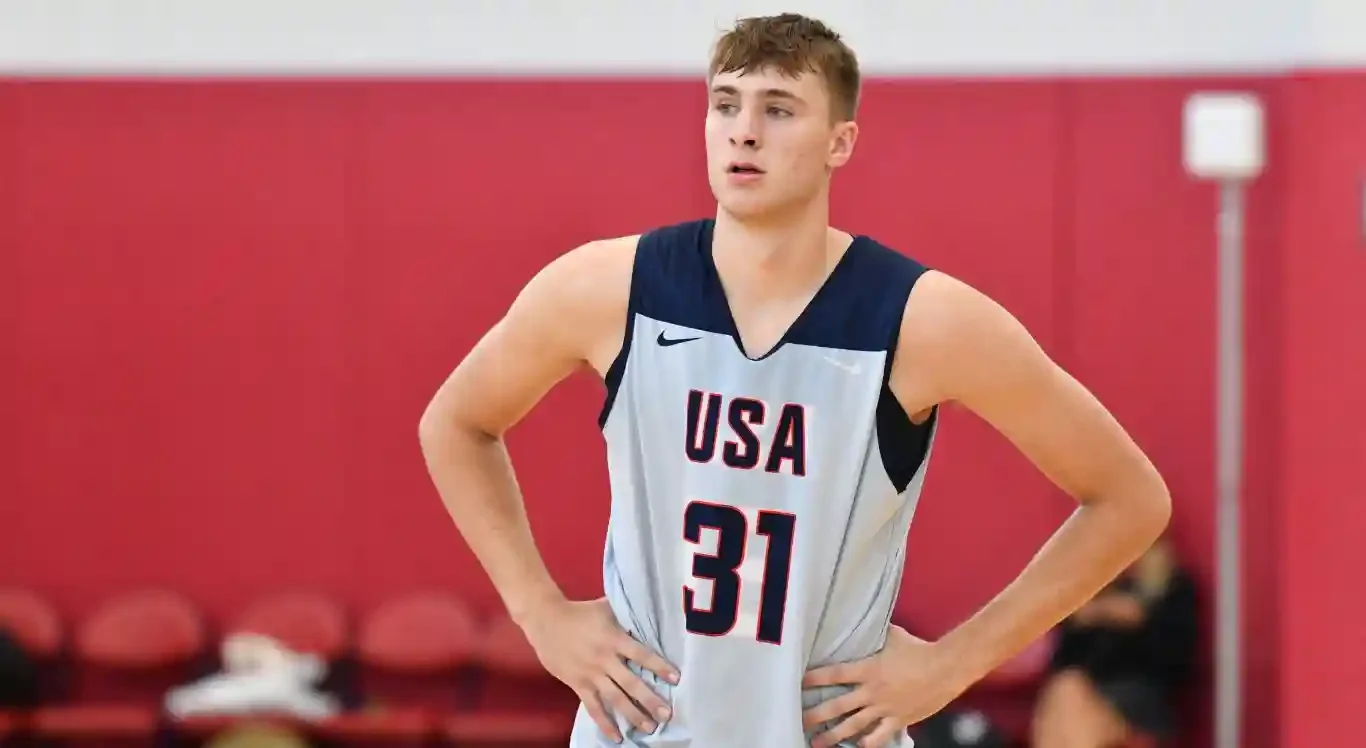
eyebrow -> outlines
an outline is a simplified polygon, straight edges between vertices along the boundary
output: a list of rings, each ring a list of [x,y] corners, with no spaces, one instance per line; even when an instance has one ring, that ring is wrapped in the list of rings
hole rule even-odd
[[[764,89],[760,92],[764,97],[769,98],[784,99],[796,101],[801,101],[800,97],[788,90],[777,88]],[[738,96],[742,93],[736,87],[728,85],[719,85],[712,88],[714,94]]]

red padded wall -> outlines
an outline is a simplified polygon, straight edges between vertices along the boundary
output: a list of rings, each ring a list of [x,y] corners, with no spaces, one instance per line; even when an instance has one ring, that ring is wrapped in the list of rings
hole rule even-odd
[[[0,582],[26,582],[53,594],[69,613],[86,611],[112,587],[171,583],[221,613],[264,589],[310,585],[363,605],[402,589],[449,584],[491,607],[495,599],[428,487],[414,430],[426,397],[538,266],[580,241],[704,214],[711,207],[701,167],[702,88],[687,82],[373,82],[0,83],[0,493]],[[1248,648],[1250,746],[1309,741],[1314,717],[1343,713],[1361,693],[1360,660],[1334,654],[1354,603],[1332,595],[1324,577],[1362,557],[1348,534],[1361,523],[1361,429],[1366,404],[1354,382],[1365,361],[1351,331],[1363,315],[1358,182],[1364,166],[1366,80],[1345,75],[1279,80],[876,81],[869,86],[860,155],[836,184],[836,217],[983,287],[1018,313],[1052,351],[1113,407],[1166,474],[1178,500],[1175,535],[1206,583],[1213,572],[1214,191],[1181,173],[1178,112],[1186,92],[1207,85],[1253,86],[1271,104],[1273,168],[1254,190],[1249,238]],[[1016,572],[1070,506],[1030,466],[971,416],[951,411],[912,538],[902,617],[931,634],[959,621]],[[594,417],[601,388],[582,377],[556,393],[510,440],[546,556],[571,593],[596,592],[607,503]],[[1313,684],[1326,671],[1355,685],[1320,700]]]
[[[1362,704],[1366,704],[1366,639],[1361,632],[1362,604],[1349,585],[1366,561],[1361,535],[1366,520],[1366,392],[1362,385],[1366,364],[1366,297],[1361,288],[1366,275],[1363,190],[1366,166],[1366,76],[1315,75],[1299,77],[1288,89],[1292,118],[1286,125],[1297,156],[1290,162],[1283,217],[1286,341],[1281,395],[1285,404],[1283,451],[1284,488],[1279,509],[1285,528],[1280,581],[1283,599],[1281,665],[1285,693],[1281,745],[1323,745],[1331,742],[1359,723]]]
[[[16,233],[19,185],[16,181],[20,148],[16,103],[0,84],[0,528],[12,527],[18,522],[20,511],[27,511],[19,498],[17,446],[20,440],[19,397],[16,378],[20,354],[14,342],[18,323],[18,287],[17,268],[19,250]],[[9,542],[6,530],[0,530],[5,535],[0,542]]]

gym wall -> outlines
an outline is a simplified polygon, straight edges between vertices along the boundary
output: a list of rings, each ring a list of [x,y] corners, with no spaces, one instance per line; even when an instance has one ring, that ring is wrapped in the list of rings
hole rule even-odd
[[[171,584],[220,612],[276,587],[318,587],[360,606],[409,588],[453,586],[492,610],[497,601],[430,488],[416,444],[416,421],[430,394],[538,267],[578,242],[710,213],[700,136],[706,47],[718,27],[740,14],[793,9],[817,13],[847,33],[869,70],[858,157],[836,181],[835,219],[980,286],[1016,312],[1054,355],[1109,404],[1162,469],[1176,496],[1175,538],[1213,594],[1215,192],[1181,171],[1180,106],[1192,90],[1253,90],[1268,106],[1271,168],[1252,190],[1248,231],[1247,746],[1311,746],[1341,735],[1366,691],[1366,653],[1351,623],[1362,612],[1340,579],[1366,560],[1356,534],[1366,521],[1362,320],[1366,318],[1361,187],[1366,161],[1366,8],[1352,1],[1226,0],[1104,8],[1081,0],[964,0],[932,11],[896,1],[775,3],[580,0],[571,12],[528,1],[480,4],[248,1],[163,13],[149,0],[111,4],[18,0],[0,9],[0,582],[36,586],[79,615],[114,588]],[[950,410],[911,539],[901,618],[932,635],[960,621],[1013,576],[1071,506],[1024,461],[972,416]],[[602,387],[584,376],[559,389],[509,440],[545,555],[569,592],[597,594],[608,497],[595,418]]]

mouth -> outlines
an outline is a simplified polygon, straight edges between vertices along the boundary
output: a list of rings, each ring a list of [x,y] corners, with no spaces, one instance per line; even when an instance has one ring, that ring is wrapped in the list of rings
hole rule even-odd
[[[735,175],[759,175],[765,172],[755,165],[747,162],[733,162],[727,168],[727,173]]]

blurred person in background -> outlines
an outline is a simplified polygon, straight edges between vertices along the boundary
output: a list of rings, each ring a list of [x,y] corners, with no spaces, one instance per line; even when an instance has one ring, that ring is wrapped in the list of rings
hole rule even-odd
[[[1034,715],[1032,745],[1036,748],[1104,748],[1121,745],[1133,737],[1163,740],[1170,738],[1176,727],[1174,702],[1191,676],[1197,645],[1198,625],[1197,594],[1192,579],[1180,565],[1169,538],[1164,535],[1115,582],[1067,619],[1060,627],[1058,643]]]

